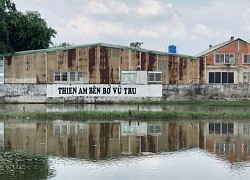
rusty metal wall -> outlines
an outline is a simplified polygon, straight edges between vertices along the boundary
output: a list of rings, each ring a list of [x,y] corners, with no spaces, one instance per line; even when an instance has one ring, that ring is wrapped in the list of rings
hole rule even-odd
[[[110,54],[112,54],[110,60],[111,58],[110,69],[110,73],[109,78],[110,76],[110,81],[108,81],[112,84],[116,84],[120,83],[120,65],[121,59],[120,61],[121,57],[121,49],[112,49],[110,48],[112,53]]]
[[[46,76],[47,78],[46,69],[46,53],[37,53],[35,59],[35,66],[36,76],[35,74],[36,78],[36,83],[41,84],[47,83],[46,82]]]
[[[90,75],[89,70],[89,48],[79,48],[77,51],[78,56],[77,57],[78,67],[78,71],[82,71],[83,73],[83,83],[89,83],[89,79]]]
[[[98,60],[97,62],[98,57],[96,56],[98,56],[98,52],[100,52],[100,47],[99,49],[96,45],[95,47],[90,47],[89,50],[89,83],[91,84],[95,84],[95,83],[99,84],[100,82],[100,77],[99,64],[100,64]]]
[[[54,71],[57,70],[58,70],[57,56],[57,52],[55,51],[53,52],[48,52],[47,55],[47,83],[53,83],[54,81]]]
[[[120,64],[120,71],[129,71],[129,65],[130,55],[130,51],[128,50],[121,49],[121,53]]]
[[[137,50],[133,50],[101,46],[93,46],[91,47],[86,47],[64,50],[60,50],[49,52],[43,52],[31,54],[12,56],[14,57],[5,57],[5,83],[36,83],[40,84],[45,83],[54,83],[54,71],[63,71],[67,72],[72,71],[78,71],[83,72],[83,78],[82,83],[93,84],[120,84],[120,75],[121,71],[162,71],[162,84],[178,84],[201,83],[205,83],[205,65],[204,59],[200,58],[196,60],[182,57],[175,55],[170,55],[166,54],[162,55],[158,55],[152,52],[141,52]]]
[[[5,57],[4,68],[4,82],[7,83],[14,83],[13,79],[14,80],[13,74],[14,70],[13,60],[14,62],[14,57],[12,56],[7,56]]]
[[[110,79],[110,68],[111,70],[110,66],[111,66],[109,62],[110,56],[110,49],[107,47],[105,47],[101,46],[100,49],[100,69],[99,67],[100,75],[100,83],[103,84],[109,84],[110,80],[109,77]]]
[[[165,84],[169,84],[169,75],[168,70],[169,72],[168,66],[169,56],[163,55],[159,56],[158,54],[158,71],[162,71],[162,83]]]

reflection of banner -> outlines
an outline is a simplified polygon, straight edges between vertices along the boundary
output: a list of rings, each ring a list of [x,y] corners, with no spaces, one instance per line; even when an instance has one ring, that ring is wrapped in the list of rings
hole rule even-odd
[[[0,148],[4,148],[4,123],[0,123]]]
[[[104,84],[54,84],[50,85],[47,85],[47,97],[65,97],[82,96],[103,97],[103,96],[108,97],[162,97],[162,85],[160,84],[144,85],[124,85],[112,84],[108,85]]]

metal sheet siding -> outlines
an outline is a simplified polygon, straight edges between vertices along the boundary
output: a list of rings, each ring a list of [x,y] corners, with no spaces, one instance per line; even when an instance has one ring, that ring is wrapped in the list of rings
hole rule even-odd
[[[177,84],[178,82],[178,78],[179,80],[178,75],[178,57],[174,56],[169,56],[169,60],[168,64],[169,70],[169,84]]]
[[[54,81],[54,71],[58,70],[57,65],[58,65],[57,60],[57,53],[56,51],[54,52],[48,52],[47,55],[47,83],[53,83]]]
[[[160,59],[158,55],[158,70],[161,71],[162,71],[162,84],[167,84],[169,83],[169,79],[168,72],[169,71],[168,68],[168,63],[169,59],[168,61],[169,57],[167,56],[162,56]]]
[[[157,71],[157,55],[155,54],[149,53],[149,60],[148,67],[148,71]]]
[[[136,51],[131,51],[131,56],[129,70],[134,71],[142,69],[140,67],[140,52]]]
[[[4,72],[4,82],[7,83],[13,83],[13,78],[14,80],[13,76],[14,68],[13,64],[14,58],[13,56],[7,56],[5,57]]]
[[[68,69],[68,64],[67,51],[65,50],[63,51],[58,51],[57,55],[58,69],[58,70],[63,71],[67,71]]]
[[[90,85],[91,83],[95,84],[93,83],[97,83],[99,84],[100,83],[100,79],[99,62],[97,60],[98,56],[96,55],[98,55],[100,50],[98,50],[97,46],[93,46],[95,47],[90,47],[89,50],[89,81]]]
[[[205,61],[204,57],[201,57],[198,59],[199,63],[199,83],[204,84],[205,84]]]
[[[109,78],[109,74],[110,76],[109,71],[110,67],[109,62],[109,49],[110,48],[101,46],[100,49],[100,69],[99,67],[100,73],[100,83],[103,84],[108,84],[110,83]]]
[[[35,64],[36,74],[36,83],[41,84],[42,84],[46,83],[46,76],[47,78],[46,71],[46,54],[44,53],[36,53],[36,60]]]
[[[147,54],[145,52],[141,52],[141,70],[143,71],[147,71]]]
[[[179,84],[183,84],[187,83],[187,62],[188,60],[181,57],[179,59],[179,70],[178,68],[179,72],[179,75],[178,80],[179,78],[178,82]]]
[[[69,49],[68,52],[68,70],[71,71],[77,71],[78,67],[78,65],[76,57],[76,49]]]
[[[20,55],[22,56],[15,56],[14,63],[13,62],[14,66],[14,75],[13,77],[15,78],[14,82],[17,83],[24,83],[25,78],[23,73],[22,73],[25,69],[24,59],[24,55]]]
[[[115,56],[113,52],[111,55],[110,71],[110,76],[109,74],[110,79],[110,83],[115,84],[119,83],[120,81],[120,74],[119,76],[120,72],[120,65],[121,53],[121,49],[111,49],[111,53],[113,51],[117,51],[117,53]]]
[[[128,50],[121,50],[121,54],[120,65],[120,70],[123,71],[128,71],[129,69],[129,65],[130,55],[130,51]]]
[[[35,62],[36,64],[35,54],[27,54],[29,55],[25,55],[24,60],[24,68],[22,72],[23,76],[24,76],[23,81],[25,83],[36,83],[36,69]]]
[[[78,70],[83,72],[83,75],[84,83],[89,83],[89,75],[90,77],[89,68],[89,48],[79,48],[78,51]]]

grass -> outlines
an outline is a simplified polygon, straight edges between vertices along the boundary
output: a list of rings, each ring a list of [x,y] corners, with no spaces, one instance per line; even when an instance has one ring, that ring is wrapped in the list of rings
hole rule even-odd
[[[14,113],[0,112],[0,118],[4,118],[6,119],[10,118],[31,119],[53,119],[58,118],[64,120],[71,120],[76,119],[80,120],[93,119],[103,119],[107,120],[122,119],[127,119],[131,120],[135,119],[137,120],[142,119],[146,120],[147,119],[151,120],[154,119],[168,120],[169,119],[173,120],[174,119],[216,119],[250,119],[250,112],[246,111],[237,111],[231,112],[221,111],[209,112],[201,111],[197,112],[193,111],[114,111],[110,112],[96,111],[72,111],[70,112],[32,112],[18,113]]]

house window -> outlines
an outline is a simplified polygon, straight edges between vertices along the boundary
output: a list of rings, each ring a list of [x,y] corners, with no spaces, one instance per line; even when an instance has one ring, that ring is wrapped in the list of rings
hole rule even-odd
[[[243,72],[243,83],[249,84],[250,82],[250,72]]]
[[[234,132],[234,125],[233,123],[221,122],[217,122],[213,123],[209,123],[208,128],[209,126],[209,134],[233,134]]]
[[[215,63],[216,64],[234,64],[234,58],[235,60],[234,54],[231,54],[228,53],[224,54],[216,54],[214,55]]]
[[[54,80],[57,81],[61,81],[61,77],[60,72],[55,72],[54,75]]]
[[[68,79],[68,73],[66,72],[61,72],[61,81],[67,81]]]
[[[57,82],[82,82],[83,80],[83,72],[76,72],[78,71],[74,72],[76,71],[64,72],[63,72],[58,71],[54,72],[54,81]]]
[[[70,72],[70,81],[76,81],[76,72]]]
[[[209,72],[209,83],[216,83],[220,84],[229,83],[234,83],[234,72]]]
[[[152,72],[148,72],[148,83],[161,83],[162,81],[162,72],[156,72],[150,71]]]
[[[243,64],[250,64],[250,54],[243,54]]]
[[[136,72],[133,72],[125,71],[121,73],[121,83],[135,84],[136,82]]]

